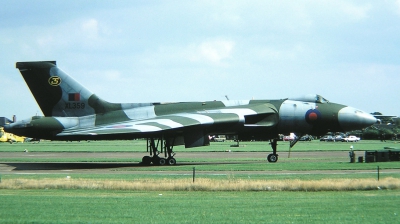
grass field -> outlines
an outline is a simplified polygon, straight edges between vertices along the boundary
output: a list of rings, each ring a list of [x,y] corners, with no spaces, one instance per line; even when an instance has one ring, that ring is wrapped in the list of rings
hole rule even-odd
[[[140,140],[134,140],[130,141],[89,141],[75,142],[43,141],[39,143],[16,143],[12,144],[6,143],[0,143],[0,152],[21,152],[26,149],[32,152],[111,152],[142,152],[146,151],[146,141]],[[320,142],[318,139],[310,142],[298,142],[291,151],[349,151],[350,146],[354,146],[354,150],[377,150],[389,147],[400,149],[400,143],[393,141],[382,142],[375,140],[364,140],[355,143],[349,142]],[[187,149],[182,146],[178,146],[174,147],[174,151],[181,152],[211,152],[209,151],[220,152],[230,150],[238,152],[238,151],[247,152],[265,152],[272,151],[268,142],[241,142],[239,147],[229,147],[237,143],[233,142],[212,142],[210,146],[190,148]],[[289,151],[289,142],[280,141],[278,144],[278,151],[283,152]]]
[[[100,174],[71,173],[71,178],[67,179],[65,174],[11,174],[0,174],[0,223],[239,223],[362,223],[399,223],[400,175],[400,162],[374,163],[349,163],[347,156],[335,158],[314,158],[311,153],[307,158],[290,158],[280,157],[278,162],[274,164],[265,162],[265,158],[253,158],[249,156],[228,160],[223,158],[182,158],[178,162],[196,163],[192,165],[139,167],[139,166],[114,168],[111,172]],[[100,141],[98,142],[50,142],[14,144],[0,144],[0,152],[23,152],[26,148],[30,153],[97,152],[90,159],[74,158],[52,158],[44,160],[36,157],[24,158],[0,158],[0,163],[25,162],[49,163],[60,162],[115,162],[138,163],[131,158],[103,157],[108,152],[146,152],[146,141]],[[337,143],[314,141],[310,142],[299,142],[291,152],[343,151],[345,156],[351,144],[362,156],[362,150],[380,150],[385,147],[400,148],[397,142],[362,141],[357,143]],[[267,142],[249,142],[241,143],[241,147],[230,147],[231,142],[213,143],[209,147],[187,149],[178,146],[174,150],[178,152],[225,152],[230,149],[234,152],[269,152],[271,149]],[[381,174],[381,180],[377,182],[375,173],[364,172],[345,174],[296,174],[296,172],[328,171],[332,170],[343,171],[375,170],[378,165],[382,171],[389,169],[396,172]],[[279,141],[278,152],[287,152],[289,147],[288,143]],[[192,182],[192,167],[196,168],[196,183]],[[208,172],[224,172],[226,175],[209,175]],[[160,170],[167,171],[165,175],[153,174]],[[225,164],[201,164],[220,161]],[[281,171],[294,173],[281,175]],[[136,171],[147,171],[137,175]]]
[[[400,208],[398,202],[400,198],[400,191],[332,192],[189,192],[161,191],[157,192],[137,191],[110,191],[102,190],[98,191],[78,190],[43,190],[0,190],[0,197],[1,201],[0,218],[0,223],[399,223]]]

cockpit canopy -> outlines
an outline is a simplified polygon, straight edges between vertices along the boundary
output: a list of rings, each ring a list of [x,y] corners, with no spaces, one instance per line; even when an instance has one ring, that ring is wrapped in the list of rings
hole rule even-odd
[[[293,97],[289,98],[289,100],[302,101],[314,103],[328,103],[330,102],[321,96],[317,94],[308,94],[300,97]]]

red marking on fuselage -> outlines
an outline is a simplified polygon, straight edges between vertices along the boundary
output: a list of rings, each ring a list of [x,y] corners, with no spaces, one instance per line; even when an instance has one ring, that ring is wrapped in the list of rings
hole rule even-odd
[[[313,112],[309,114],[309,117],[310,121],[314,121],[318,119],[318,115],[314,112]]]

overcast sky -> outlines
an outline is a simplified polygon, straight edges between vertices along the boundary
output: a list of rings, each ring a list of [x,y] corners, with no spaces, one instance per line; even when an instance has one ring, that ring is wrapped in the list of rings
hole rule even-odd
[[[400,0],[354,0],[238,1],[231,0],[223,1],[92,1],[0,0],[0,70],[1,98],[0,115],[10,118],[15,114],[20,119],[42,114],[19,72],[15,67],[16,61],[56,60],[58,67],[107,101],[129,103],[224,100],[226,95],[231,99],[279,99],[314,93],[319,94],[333,102],[349,105],[370,112],[379,111],[386,115],[400,115]]]

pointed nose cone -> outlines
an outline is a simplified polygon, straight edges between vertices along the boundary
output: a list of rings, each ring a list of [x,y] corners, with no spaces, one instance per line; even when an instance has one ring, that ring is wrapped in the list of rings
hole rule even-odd
[[[338,116],[339,123],[343,131],[359,130],[370,126],[376,123],[377,119],[373,116],[370,114],[352,107],[345,107],[339,111]]]

